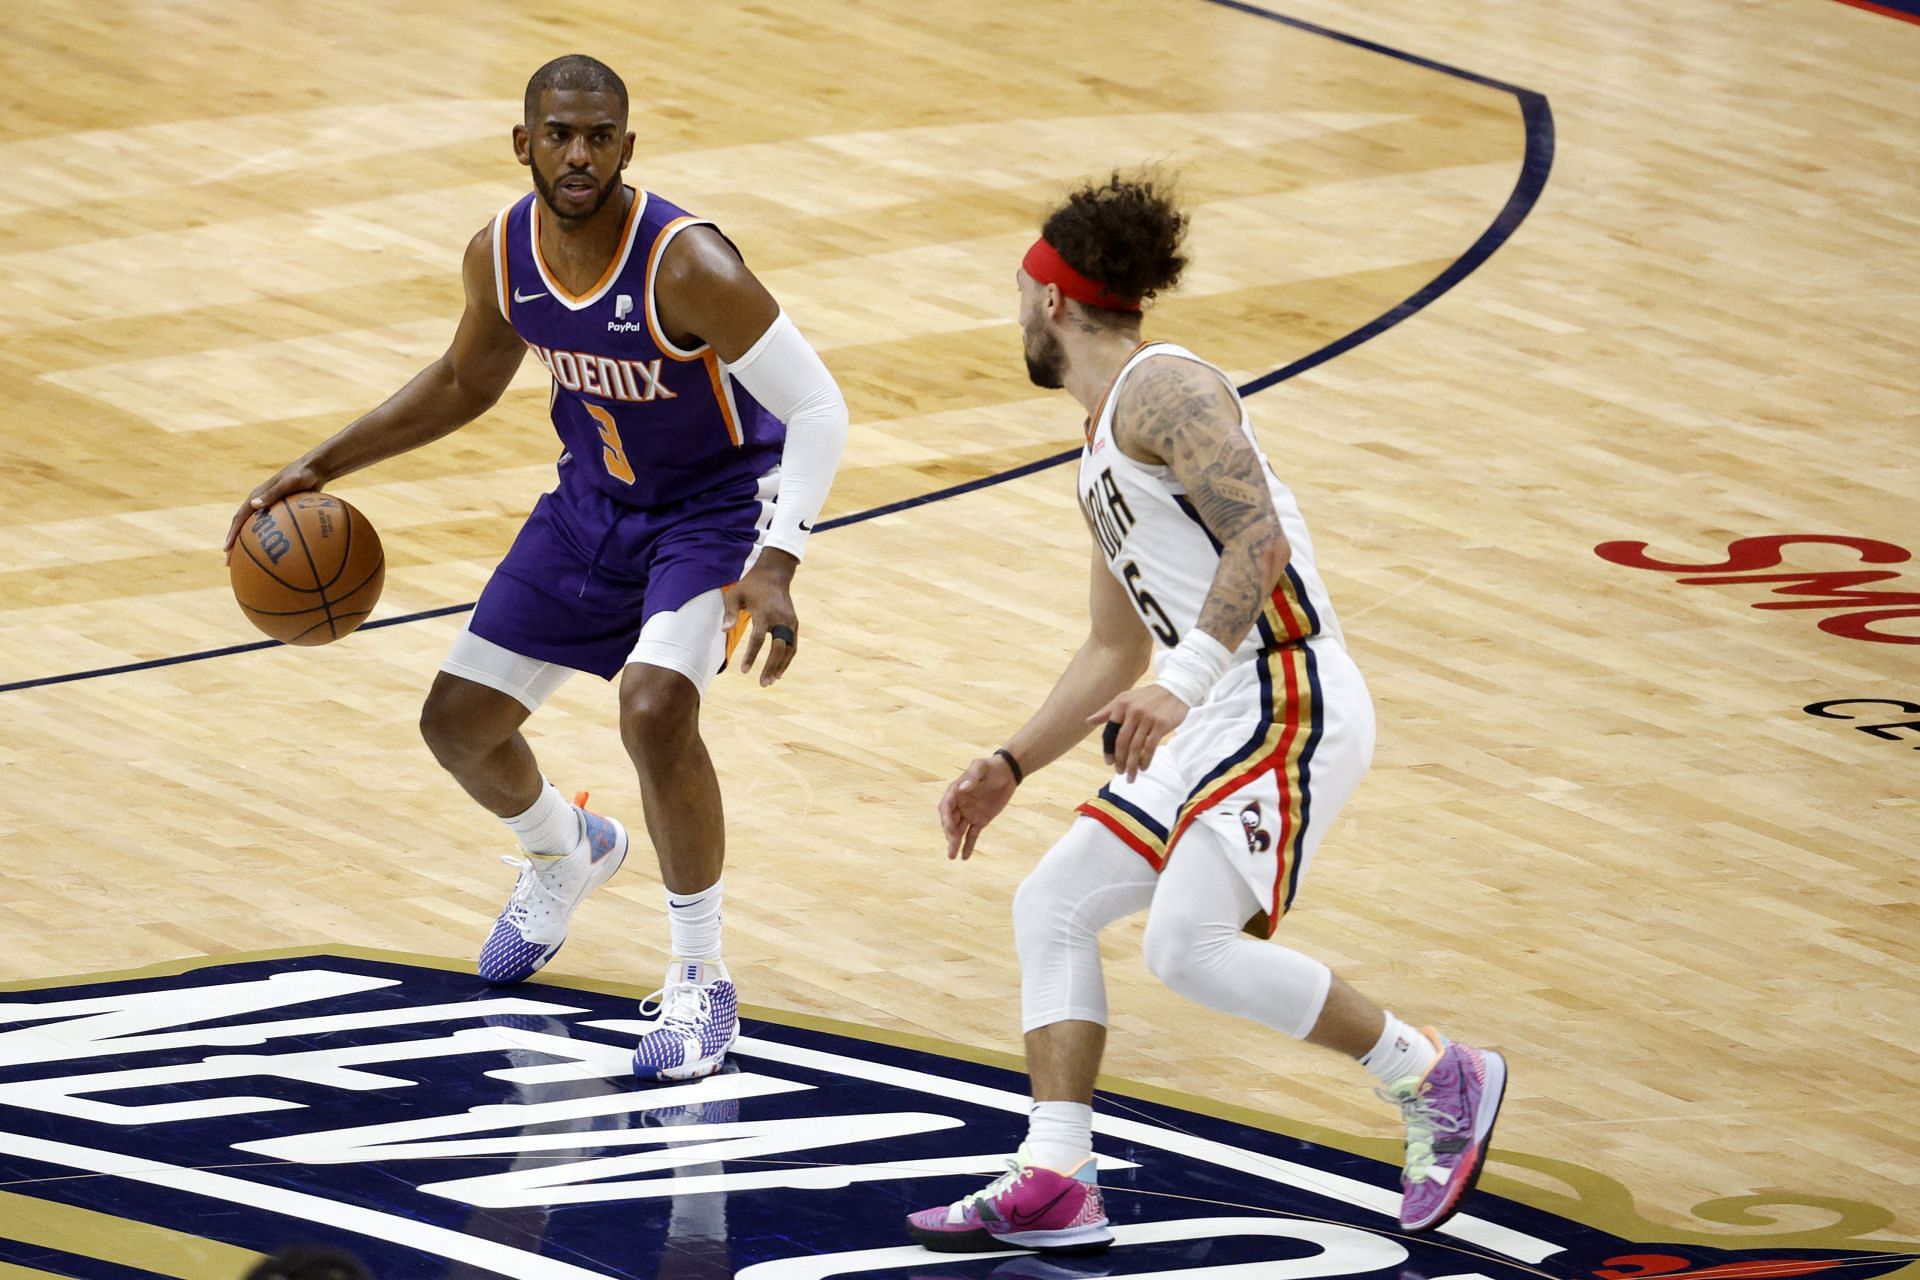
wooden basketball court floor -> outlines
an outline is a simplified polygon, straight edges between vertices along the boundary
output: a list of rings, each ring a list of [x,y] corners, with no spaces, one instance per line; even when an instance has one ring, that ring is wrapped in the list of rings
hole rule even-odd
[[[1622,4],[1288,0],[1289,24],[1207,1],[633,5],[403,5],[12,0],[0,18],[0,869],[0,980],[23,985],[204,955],[332,944],[468,957],[509,888],[502,833],[437,771],[415,733],[416,708],[461,615],[403,621],[319,650],[256,649],[68,681],[50,679],[247,644],[217,548],[232,506],[268,471],[381,398],[443,347],[459,305],[458,254],[471,231],[525,186],[507,145],[526,74],[559,51],[595,52],[634,87],[635,180],[720,221],[821,350],[847,393],[856,427],[828,514],[843,517],[995,477],[1074,447],[1079,414],[1023,377],[1010,274],[1044,207],[1072,179],[1146,161],[1178,169],[1195,216],[1188,283],[1148,320],[1248,381],[1290,371],[1248,401],[1263,443],[1301,501],[1381,723],[1377,764],[1322,850],[1283,933],[1400,1012],[1505,1049],[1516,1073],[1488,1185],[1577,1213],[1604,1202],[1667,1238],[1846,1240],[1888,1250],[1920,1236],[1920,725],[1920,545],[1913,121],[1920,116],[1920,25],[1826,0]],[[777,690],[721,679],[703,721],[729,798],[728,957],[750,1003],[1013,1052],[1018,1046],[1010,893],[1103,772],[1089,748],[1032,780],[968,866],[944,860],[933,805],[948,777],[1029,713],[1083,632],[1086,543],[1067,470],[1054,466],[821,533],[798,581],[805,647]],[[549,475],[555,450],[533,361],[499,409],[457,437],[336,485],[384,534],[387,620],[470,603]],[[1394,1126],[1351,1066],[1179,1002],[1144,971],[1136,920],[1109,937],[1113,1075],[1360,1136],[1390,1152]],[[658,876],[644,852],[581,915],[556,971],[648,986],[664,961]],[[546,771],[632,821],[640,815],[608,688],[581,676],[531,724]],[[1870,543],[1728,544],[1797,534]],[[1880,582],[1804,579],[1867,567]],[[1646,569],[1607,543],[1648,543]]]

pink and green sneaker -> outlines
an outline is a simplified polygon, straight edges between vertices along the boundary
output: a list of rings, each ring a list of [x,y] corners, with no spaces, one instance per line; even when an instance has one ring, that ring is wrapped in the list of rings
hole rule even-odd
[[[1454,1214],[1479,1177],[1504,1093],[1508,1071],[1502,1054],[1444,1040],[1436,1031],[1425,1031],[1442,1053],[1423,1077],[1405,1077],[1380,1093],[1400,1106],[1407,1131],[1400,1225],[1410,1233],[1436,1230]]]
[[[1092,1156],[1066,1174],[1032,1164],[1025,1146],[1008,1163],[1008,1171],[982,1190],[944,1207],[929,1208],[909,1215],[906,1228],[911,1237],[927,1249],[938,1252],[984,1252],[1016,1247],[1059,1254],[1088,1254],[1105,1250],[1113,1240],[1098,1184]]]

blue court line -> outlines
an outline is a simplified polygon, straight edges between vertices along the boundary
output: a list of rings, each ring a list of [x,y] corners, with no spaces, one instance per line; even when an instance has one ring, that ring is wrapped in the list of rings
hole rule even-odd
[[[1520,174],[1503,207],[1471,247],[1418,291],[1367,323],[1311,353],[1239,387],[1242,396],[1250,396],[1299,375],[1383,333],[1428,306],[1483,264],[1520,227],[1546,186],[1556,148],[1553,118],[1546,96],[1533,91],[1236,0],[1204,0],[1215,5],[1265,19],[1462,80],[1513,94],[1519,103],[1525,131],[1525,149]],[[1071,461],[1082,452],[1076,447],[1011,469],[877,507],[819,522],[814,532],[821,533],[952,498],[1037,473]],[[280,641],[265,640],[132,663],[0,684],[1,693],[165,667],[282,646]],[[357,629],[365,631],[467,612],[476,606],[469,602],[371,621]]]
[[[1473,83],[1520,95],[1530,92],[1515,85],[1310,22],[1259,7],[1243,0],[1206,0],[1215,5],[1272,21],[1318,36]]]

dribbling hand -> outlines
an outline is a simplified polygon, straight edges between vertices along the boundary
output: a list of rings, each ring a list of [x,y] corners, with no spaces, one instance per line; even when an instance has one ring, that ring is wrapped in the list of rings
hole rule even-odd
[[[224,544],[225,555],[230,559],[236,539],[245,522],[258,512],[290,494],[321,490],[327,481],[310,462],[304,459],[288,465],[267,481],[255,488],[233,517]]]
[[[962,775],[949,786],[939,803],[939,815],[947,840],[947,857],[970,859],[980,832],[1009,804],[1017,784],[1010,768],[998,755],[974,760]]]

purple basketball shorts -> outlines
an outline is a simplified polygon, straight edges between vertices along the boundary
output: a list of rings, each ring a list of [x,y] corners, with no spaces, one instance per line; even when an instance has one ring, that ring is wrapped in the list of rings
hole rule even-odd
[[[739,581],[754,552],[765,506],[758,482],[734,483],[673,505],[643,509],[622,506],[587,483],[568,480],[564,467],[561,485],[539,499],[512,546],[484,589],[469,625],[472,632],[515,653],[612,679],[625,665],[645,622],[655,614],[678,609],[697,596]]]

